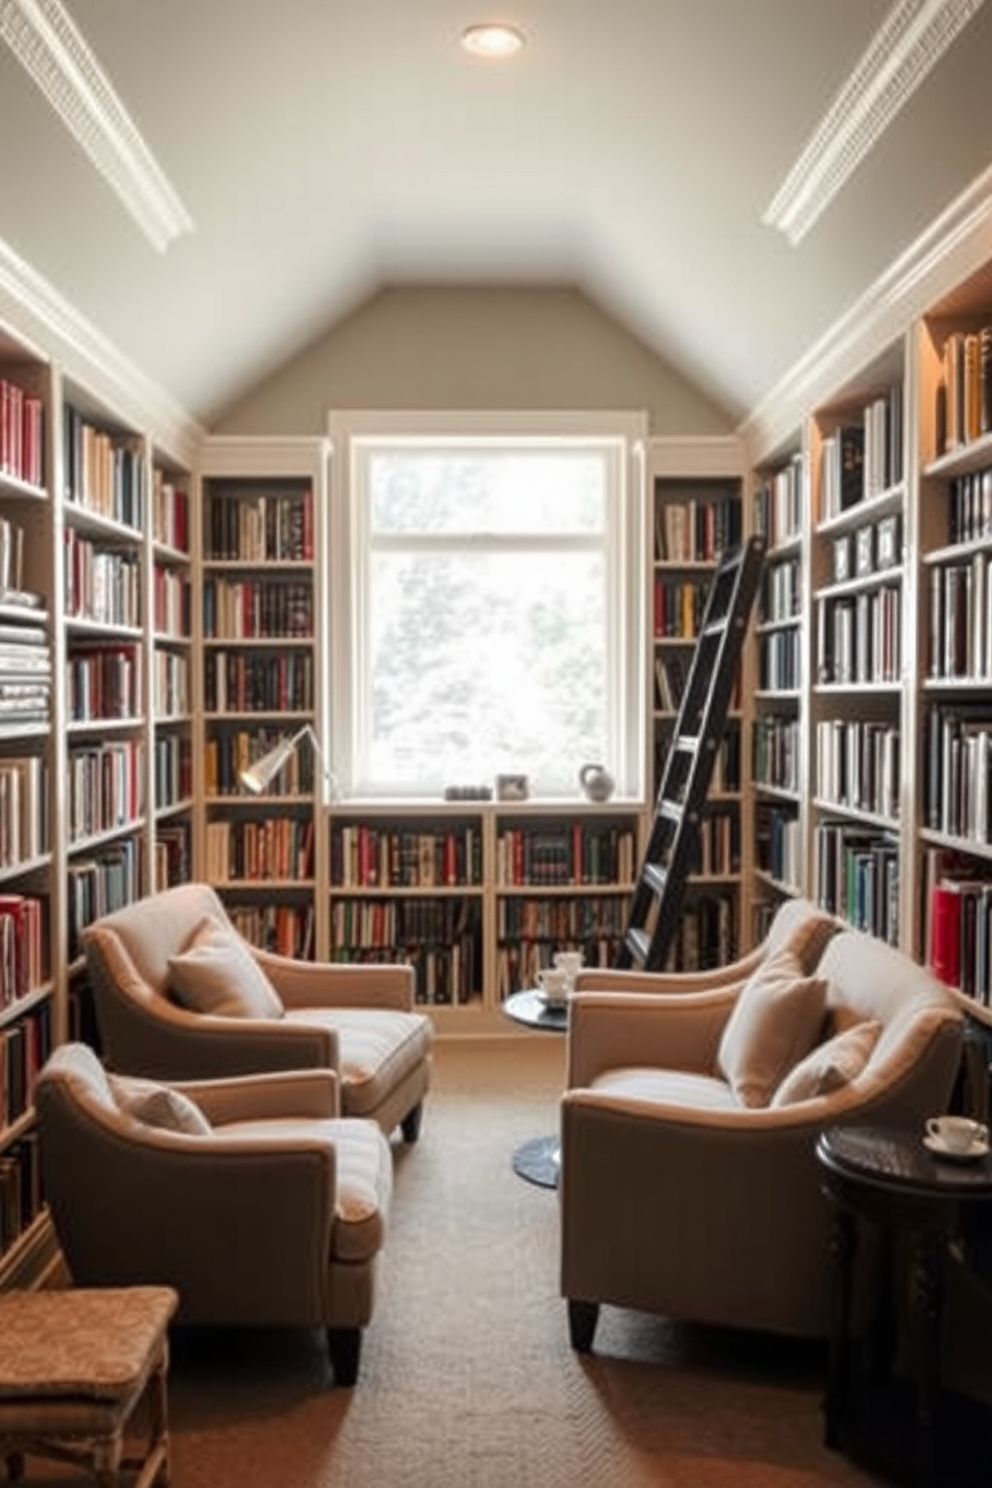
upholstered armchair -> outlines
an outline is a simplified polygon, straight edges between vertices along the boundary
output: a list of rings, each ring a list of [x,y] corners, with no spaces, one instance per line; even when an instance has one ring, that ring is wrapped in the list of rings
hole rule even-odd
[[[296,1071],[169,1085],[107,1074],[91,1048],[69,1043],[55,1050],[38,1077],[35,1093],[43,1182],[59,1244],[76,1286],[170,1285],[179,1293],[181,1322],[218,1325],[294,1325],[325,1328],[336,1382],[353,1385],[359,1369],[361,1331],[372,1317],[378,1256],[383,1243],[392,1183],[392,1157],[386,1138],[374,1120],[339,1116],[336,1077],[328,1070]]]
[[[922,1131],[925,1117],[946,1107],[960,1062],[963,1020],[952,996],[927,971],[874,938],[847,929],[833,936],[812,976],[786,951],[768,958],[744,984],[664,998],[644,992],[578,992],[570,1008],[566,1085],[561,1114],[561,1293],[567,1299],[572,1343],[579,1350],[591,1349],[601,1303],[687,1319],[804,1336],[826,1336],[829,1290],[829,1210],[820,1188],[814,1145],[821,1130],[832,1122],[892,1123]]]
[[[387,1135],[399,1124],[407,1141],[416,1141],[431,1068],[432,1024],[414,1005],[414,972],[408,965],[303,963],[252,947],[234,930],[218,895],[207,884],[179,886],[135,902],[93,923],[82,933],[105,1063],[113,1070],[165,1080],[223,1077],[270,1070],[320,1067],[337,1073],[343,1115],[372,1117]]]

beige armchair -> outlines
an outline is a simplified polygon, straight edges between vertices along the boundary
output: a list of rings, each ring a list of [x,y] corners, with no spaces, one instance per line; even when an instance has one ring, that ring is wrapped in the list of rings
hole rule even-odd
[[[921,1131],[925,1117],[946,1107],[962,1053],[962,1017],[952,997],[929,973],[879,941],[854,931],[841,931],[828,944],[814,976],[774,979],[774,962],[759,971],[754,982],[676,997],[616,992],[579,992],[571,1006],[566,1090],[561,1111],[561,1293],[567,1301],[572,1344],[579,1350],[591,1349],[601,1303],[681,1318],[805,1336],[824,1336],[827,1332],[829,1211],[820,1187],[814,1148],[819,1131],[833,1122],[893,1123]],[[746,990],[763,984],[774,989],[763,1005],[772,1022],[750,1017],[760,1057],[747,1049],[748,1015],[761,1005]]]
[[[387,1135],[399,1124],[406,1141],[416,1141],[431,1068],[432,1023],[414,1007],[414,972],[408,965],[303,963],[254,948],[234,931],[218,895],[206,884],[186,884],[140,900],[93,923],[82,933],[101,1043],[109,1068],[165,1080],[225,1077],[269,1070],[321,1067],[338,1074],[343,1115],[373,1118]]]
[[[339,1117],[336,1078],[327,1070],[297,1071],[164,1087],[107,1074],[88,1045],[67,1043],[54,1052],[38,1077],[35,1096],[44,1187],[61,1249],[75,1286],[169,1285],[179,1293],[179,1320],[212,1325],[295,1325],[325,1328],[336,1383],[352,1385],[357,1377],[362,1329],[372,1318],[378,1255],[383,1242],[392,1181],[392,1156],[383,1133],[372,1120]]]

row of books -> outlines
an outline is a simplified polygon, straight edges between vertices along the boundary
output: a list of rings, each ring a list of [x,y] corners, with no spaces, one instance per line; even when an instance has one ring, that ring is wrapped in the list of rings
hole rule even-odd
[[[136,821],[144,810],[144,745],[141,739],[131,738],[125,740],[74,748],[69,751],[67,827],[71,844]]]
[[[500,830],[496,845],[496,882],[502,886],[618,883],[622,885],[632,882],[635,865],[635,832],[629,827],[577,822],[569,825]]]
[[[37,1132],[30,1131],[0,1154],[0,1252],[7,1250],[31,1224],[41,1211],[43,1204],[40,1152]]]
[[[69,618],[138,629],[142,622],[141,575],[140,559],[136,553],[100,548],[68,526],[64,533],[64,565],[66,613]]]
[[[332,960],[339,963],[354,964],[385,962],[410,966],[414,973],[414,997],[418,1005],[466,1005],[480,997],[481,977],[481,960],[479,942],[470,937],[447,945],[433,945],[399,948],[392,946],[336,946],[332,952]]]
[[[263,726],[247,729],[217,728],[206,741],[204,756],[204,788],[207,796],[230,796],[244,794],[239,775],[286,738],[286,732],[282,727]],[[297,750],[292,753],[284,766],[266,788],[266,794],[289,798],[312,794],[314,785],[313,754],[312,750]]]
[[[990,785],[990,766],[992,762],[992,708],[987,704],[972,704],[931,709],[926,718],[926,737],[924,815],[927,827],[946,834],[982,844],[992,843],[992,789]]]
[[[741,862],[739,813],[735,810],[708,804],[699,823],[698,847],[691,860],[690,872],[708,877],[733,875],[740,872]]]
[[[822,821],[817,823],[814,837],[818,904],[859,930],[864,930],[894,946],[899,944],[899,852],[897,839],[891,835],[862,828],[849,823]]]
[[[249,654],[212,649],[207,651],[204,661],[204,701],[207,712],[228,713],[255,712],[280,713],[299,713],[313,710],[314,670],[312,650],[281,650],[272,654]]]
[[[85,859],[78,858],[69,863],[67,871],[68,951],[70,961],[79,956],[82,950],[80,932],[93,921],[120,908],[138,898],[142,891],[142,848],[140,836],[136,834],[118,840]]]
[[[48,764],[41,755],[27,755],[22,757],[0,757],[0,867],[6,868],[34,860],[51,850]]]
[[[68,717],[74,721],[138,718],[143,707],[142,652],[137,645],[80,645],[73,643],[66,665]]]
[[[133,436],[99,428],[87,420],[77,409],[68,404],[63,415],[65,494],[68,501],[139,531],[144,527],[144,452],[140,440]]]
[[[929,640],[929,676],[936,678],[992,679],[992,553],[976,553],[969,562],[933,566],[930,573]]]
[[[5,377],[0,377],[0,475],[6,475],[35,486],[44,484],[44,412],[41,398],[28,392],[18,384]]]
[[[152,533],[154,541],[182,553],[189,553],[189,496],[187,490],[156,466],[153,472],[152,499]]]
[[[753,780],[757,783],[789,791],[799,791],[800,730],[798,718],[775,715],[763,715],[754,720],[752,727]]]
[[[515,992],[536,986],[538,972],[551,965],[554,952],[561,950],[577,950],[582,952],[586,967],[609,966],[614,963],[619,947],[619,939],[601,936],[564,944],[540,941],[525,941],[499,946],[497,953],[497,996],[502,1002]]]
[[[762,576],[759,600],[759,615],[762,622],[798,620],[800,616],[802,592],[800,561],[796,558],[767,563]]]
[[[0,623],[0,725],[7,732],[23,724],[48,721],[50,713],[52,674],[51,649],[47,629],[42,625],[14,622]]]
[[[157,733],[153,747],[154,800],[156,809],[161,810],[190,799],[193,787],[193,767],[192,742],[188,736],[171,733]]]
[[[188,654],[158,649],[153,656],[152,675],[152,690],[154,714],[157,720],[180,717],[190,713],[190,663]]]
[[[704,897],[688,897],[682,908],[677,934],[666,959],[665,969],[669,971],[695,971],[726,965],[737,956],[738,936],[736,899],[728,894],[708,894]]]
[[[755,848],[757,867],[780,883],[792,885],[801,883],[803,877],[801,848],[802,844],[801,827],[796,810],[777,805],[762,805],[757,812]]]
[[[824,437],[821,448],[820,521],[829,521],[862,501],[877,496],[899,484],[903,478],[903,390],[901,384],[894,384],[865,404],[859,421],[843,424]]]
[[[928,963],[934,974],[947,984],[972,997],[982,1006],[992,1007],[992,881],[972,876],[964,878],[943,874],[932,887],[929,894]]]
[[[798,628],[789,627],[760,635],[758,651],[759,671],[759,689],[772,691],[795,690],[800,686],[802,672],[802,637]]]
[[[895,823],[899,815],[900,771],[900,735],[897,726],[878,721],[830,719],[819,721],[816,726],[816,793],[820,799],[836,805],[864,811],[889,818]]]
[[[850,424],[839,428],[823,438],[821,450],[820,487],[820,522],[830,521],[844,511],[858,504],[865,497],[864,460],[865,431],[863,424]]]
[[[315,922],[313,905],[274,904],[242,905],[228,903],[224,906],[235,929],[251,944],[268,951],[302,961],[313,961],[315,948]]]
[[[423,947],[437,948],[468,941],[481,942],[481,906],[478,898],[463,897],[435,898],[335,898],[331,907],[330,925],[332,944],[337,949],[363,949],[380,948],[413,953]]]
[[[36,1077],[52,1049],[52,1028],[50,1002],[44,1001],[35,1006],[23,1016],[0,1030],[0,1128],[8,1126],[19,1118],[30,1106]]]
[[[820,684],[879,684],[900,682],[902,662],[901,631],[901,592],[897,585],[885,585],[878,589],[861,592],[853,596],[832,598],[823,596],[818,600],[816,637],[817,645],[816,679]]]
[[[314,557],[313,504],[312,492],[309,488],[303,491],[287,492],[275,491],[262,493],[225,491],[223,495],[211,492],[206,505],[204,532],[206,560],[262,562],[311,561]]]
[[[38,896],[9,893],[0,895],[0,1009],[8,1007],[43,985],[49,974],[47,949],[48,939],[47,912],[45,903]]]
[[[537,899],[518,896],[500,898],[497,905],[497,935],[500,942],[521,940],[553,943],[556,949],[579,948],[590,942],[619,941],[625,931],[628,912],[627,898],[619,895],[590,895],[577,898],[542,897]]]
[[[949,545],[971,542],[992,536],[992,467],[985,467],[979,470],[968,472],[951,480],[947,488],[947,541]]]
[[[156,562],[153,573],[153,611],[155,631],[160,635],[183,639],[189,639],[191,632],[191,589],[188,574]]]
[[[741,501],[736,491],[675,499],[667,489],[660,487],[656,492],[656,520],[655,553],[660,562],[715,562],[726,548],[741,542]]]
[[[393,828],[358,824],[346,824],[333,828],[331,840],[331,881],[337,887],[432,887],[482,884],[482,840],[480,827],[471,823],[448,829]]]
[[[798,451],[783,466],[761,482],[754,493],[754,513],[755,531],[765,537],[770,551],[802,532],[804,517],[805,464],[804,456]]]
[[[992,326],[984,326],[972,331],[955,331],[948,334],[942,348],[942,367],[936,390],[935,425],[935,454],[939,455],[978,438],[992,429]]]
[[[653,588],[653,634],[656,639],[695,639],[698,634],[708,592],[708,583],[697,580],[682,580],[656,575]]]
[[[312,638],[314,633],[313,585],[295,579],[273,578],[244,580],[208,577],[203,586],[203,621],[205,637],[223,639]]]
[[[188,819],[177,819],[157,824],[154,846],[154,883],[157,891],[187,882],[191,879],[192,854],[191,849],[191,825]]]
[[[300,818],[282,816],[260,821],[212,821],[207,823],[205,834],[206,876],[209,882],[311,880],[314,873],[314,826],[312,817]]]

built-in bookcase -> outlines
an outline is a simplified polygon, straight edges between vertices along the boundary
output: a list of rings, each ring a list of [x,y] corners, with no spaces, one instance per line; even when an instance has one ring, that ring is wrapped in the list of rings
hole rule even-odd
[[[657,441],[651,443],[648,465],[651,516],[650,637],[649,689],[652,701],[648,794],[656,795],[698,635],[698,628],[715,568],[724,548],[736,546],[750,530],[744,499],[740,451],[734,440]],[[678,937],[667,960],[670,969],[685,970],[723,963],[737,954],[745,934],[745,858],[750,856],[751,823],[744,804],[743,785],[751,746],[744,714],[744,676],[742,671],[716,760],[702,829],[699,859],[687,882]]]
[[[154,854],[152,881],[156,889],[189,881],[192,871],[193,759],[192,722],[192,611],[190,475],[157,451],[153,453],[151,503],[149,527],[151,581],[148,594],[150,613],[147,627],[152,637],[151,674],[148,680],[151,717],[153,721],[151,780],[153,796]]]

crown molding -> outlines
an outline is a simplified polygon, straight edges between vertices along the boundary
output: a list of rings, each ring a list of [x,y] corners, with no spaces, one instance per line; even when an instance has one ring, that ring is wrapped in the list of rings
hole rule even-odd
[[[39,358],[56,364],[62,373],[139,430],[147,433],[155,444],[182,464],[191,465],[205,432],[189,413],[162,390],[75,309],[56,289],[0,239],[0,322],[38,352]]]
[[[92,51],[59,0],[0,0],[0,34],[71,134],[157,250],[163,253],[177,236],[193,230],[193,221],[162,171]]]
[[[803,238],[970,19],[981,7],[985,0],[897,0],[763,215],[763,224],[780,229],[794,247]]]
[[[794,442],[805,417],[817,406],[836,394],[837,390],[908,333],[913,322],[989,262],[992,239],[992,170],[990,166],[892,263],[840,319],[794,364],[737,428],[753,465],[772,457],[776,451]]]

